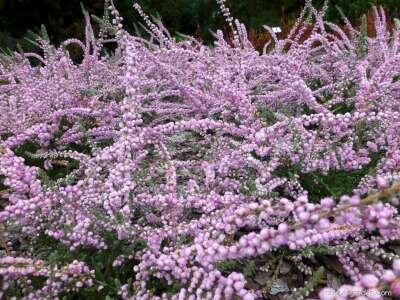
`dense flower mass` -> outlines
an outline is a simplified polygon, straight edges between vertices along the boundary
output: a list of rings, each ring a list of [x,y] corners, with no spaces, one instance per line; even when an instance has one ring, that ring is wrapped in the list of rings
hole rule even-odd
[[[217,0],[234,36],[230,42],[217,30],[214,46],[205,46],[189,36],[176,41],[159,22],[148,17],[136,3],[134,7],[143,18],[148,38],[131,35],[123,29],[122,19],[110,0],[106,2],[106,12],[99,35],[96,39],[86,12],[86,41],[72,39],[55,48],[45,37],[37,38],[43,54],[19,53],[3,58],[0,73],[0,297],[23,297],[27,299],[98,299],[214,299],[302,299],[311,296],[323,299],[377,299],[400,297],[400,258],[397,251],[400,234],[399,202],[400,184],[400,23],[389,31],[384,11],[375,8],[375,37],[366,36],[364,28],[358,29],[345,19],[345,28],[324,21],[325,8],[317,10],[308,2],[288,37],[280,38],[267,26],[272,39],[261,54],[248,41],[244,25],[232,18],[224,0]],[[77,63],[69,57],[68,47],[82,47],[83,59]],[[104,45],[109,43],[116,45],[111,55]]]

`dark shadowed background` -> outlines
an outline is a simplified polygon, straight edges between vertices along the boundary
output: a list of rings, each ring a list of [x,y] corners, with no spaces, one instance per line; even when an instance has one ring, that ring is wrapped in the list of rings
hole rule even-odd
[[[80,1],[90,13],[101,17],[103,13],[103,0],[0,0],[0,48],[6,48],[15,49],[17,42],[24,48],[31,47],[24,39],[29,30],[37,32],[41,24],[45,25],[52,41],[56,43],[71,37],[82,38],[83,30],[83,17],[80,5]],[[172,33],[177,32],[195,35],[207,42],[211,40],[210,29],[214,30],[224,26],[224,20],[220,14],[215,0],[140,0],[139,2],[147,13],[153,15],[158,14]],[[258,32],[263,25],[282,26],[293,23],[305,0],[228,0],[227,3],[234,17],[238,18],[250,28]],[[328,18],[339,22],[340,16],[335,6],[340,6],[347,16],[355,23],[362,14],[367,13],[372,5],[384,5],[391,17],[399,17],[400,7],[400,0],[331,0],[328,12]],[[124,24],[127,29],[133,30],[133,24],[141,21],[132,7],[133,0],[114,0],[115,3],[124,19]],[[320,7],[324,0],[314,0],[314,4]]]

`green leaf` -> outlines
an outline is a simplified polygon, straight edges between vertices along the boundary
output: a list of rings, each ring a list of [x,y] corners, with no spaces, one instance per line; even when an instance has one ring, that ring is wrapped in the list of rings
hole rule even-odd
[[[243,269],[243,272],[246,277],[252,277],[255,273],[257,268],[255,262],[252,260],[250,260],[246,262]]]
[[[51,253],[48,259],[51,271],[52,270],[53,270],[57,264],[59,254],[58,256],[58,253],[56,249],[55,251]]]
[[[119,279],[117,278],[115,278],[114,281],[114,283],[117,289],[119,289],[121,287],[121,283]]]
[[[50,39],[46,28],[44,24],[42,24],[41,27],[41,37],[46,41],[50,41]]]
[[[359,38],[358,42],[358,46],[356,50],[358,57],[360,58],[364,57],[367,53],[368,50],[367,45],[366,39],[367,35],[367,18],[365,14],[362,17],[361,21],[362,21],[361,25]]]
[[[308,296],[314,291],[316,287],[319,283],[325,271],[324,267],[321,266],[317,271],[315,271],[309,280],[305,282],[304,286],[294,292],[289,296],[288,300],[301,300]]]

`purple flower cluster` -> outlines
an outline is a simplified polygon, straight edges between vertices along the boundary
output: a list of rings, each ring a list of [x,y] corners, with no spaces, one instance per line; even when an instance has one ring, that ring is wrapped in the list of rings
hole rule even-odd
[[[75,292],[85,287],[91,287],[93,284],[94,271],[90,271],[88,267],[84,263],[76,261],[60,268],[57,265],[53,267],[48,266],[44,260],[34,260],[21,257],[15,257],[5,256],[0,259],[0,274],[3,280],[2,285],[2,290],[6,290],[16,279],[18,284],[22,287],[22,292],[26,295],[26,299],[54,299],[58,297],[61,292]],[[38,290],[34,289],[32,282],[34,277],[39,278],[47,278],[42,288]]]
[[[344,285],[337,291],[327,287],[319,292],[320,299],[383,299],[380,293],[371,293],[387,287],[396,296],[400,296],[400,270],[398,257],[384,246],[400,238],[400,220],[398,212],[400,185],[400,26],[389,31],[384,11],[375,8],[376,37],[366,37],[346,20],[346,30],[323,20],[325,10],[317,11],[309,2],[287,37],[280,39],[268,28],[273,40],[259,54],[248,41],[245,25],[233,19],[223,0],[216,1],[234,34],[234,44],[230,45],[219,30],[215,35],[215,46],[208,47],[189,37],[177,42],[161,24],[148,18],[138,4],[133,5],[147,25],[148,39],[132,35],[123,29],[122,19],[111,1],[107,0],[107,8],[112,18],[113,37],[104,27],[96,39],[86,13],[86,41],[68,40],[58,48],[39,38],[44,55],[14,54],[0,69],[0,114],[0,189],[0,260],[1,292],[8,291],[10,280],[16,280],[27,299],[54,297],[97,284],[94,273],[84,262],[74,261],[68,265],[51,265],[32,250],[36,239],[43,235],[62,243],[73,254],[88,248],[101,252],[110,248],[106,235],[132,246],[139,240],[145,243],[144,249],[135,252],[128,246],[115,255],[113,269],[135,260],[133,283],[121,285],[119,296],[126,299],[262,299],[263,290],[250,285],[242,271],[223,272],[217,267],[221,262],[255,260],[286,249],[306,275],[312,273],[301,253],[316,246],[326,247],[336,258],[352,285]],[[302,176],[335,172],[351,172],[370,169],[353,187],[351,195],[333,195],[314,200],[302,181]],[[147,283],[154,278],[179,285],[177,293],[156,295]],[[73,62],[67,48],[74,44],[83,50],[83,61]],[[69,172],[62,177],[45,182],[43,174],[52,174],[60,168]],[[36,276],[49,278],[40,289],[34,290],[30,282]],[[104,44],[111,41],[117,45],[112,57],[105,53]],[[307,14],[314,24],[311,34],[304,40]],[[28,154],[20,152],[28,143],[36,145]],[[355,289],[366,289],[372,292],[360,295]],[[21,243],[29,243],[28,249],[20,247]],[[32,64],[29,59],[37,59],[40,64]],[[79,165],[70,171],[72,161]]]

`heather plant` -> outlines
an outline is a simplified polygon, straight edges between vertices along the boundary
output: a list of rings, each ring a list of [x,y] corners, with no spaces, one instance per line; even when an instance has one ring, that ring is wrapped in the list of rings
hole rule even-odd
[[[68,40],[57,48],[44,36],[37,38],[43,54],[17,53],[3,59],[0,71],[0,135],[0,208],[0,273],[1,295],[6,298],[47,299],[301,299],[309,297],[328,299],[380,299],[400,296],[400,260],[398,256],[400,172],[399,27],[388,30],[384,9],[374,8],[376,37],[366,36],[364,25],[358,29],[345,19],[346,28],[324,21],[326,5],[319,11],[308,2],[288,36],[279,39],[270,28],[265,27],[272,39],[258,52],[248,40],[246,27],[232,17],[224,0],[217,1],[234,38],[228,40],[221,31],[216,31],[214,47],[206,46],[189,36],[176,41],[158,20],[150,18],[136,2],[133,7],[143,19],[148,37],[134,36],[123,29],[122,19],[111,1],[107,0],[105,18],[96,20],[102,26],[96,38],[86,11],[86,41]],[[68,49],[73,46],[82,48],[83,61],[70,60]],[[112,55],[104,47],[108,42],[116,45]]]

